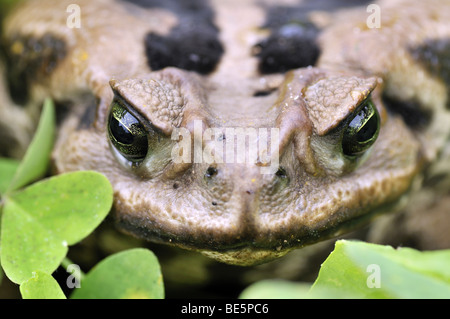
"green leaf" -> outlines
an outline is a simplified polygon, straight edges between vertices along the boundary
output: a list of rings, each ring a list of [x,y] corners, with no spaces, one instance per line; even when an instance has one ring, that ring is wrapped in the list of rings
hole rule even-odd
[[[49,98],[45,102],[38,127],[34,137],[27,151],[18,168],[14,177],[8,187],[7,192],[11,192],[18,189],[43,176],[44,176],[47,171],[49,161],[50,153],[52,149],[54,141],[55,124],[55,112],[53,103]]]
[[[75,244],[93,231],[107,215],[112,205],[112,189],[108,180],[99,173],[86,171],[64,174],[36,183],[22,191],[18,192],[7,197],[4,207],[1,229],[1,263],[6,275],[14,282],[20,284],[32,277],[33,272],[40,271],[50,274],[58,267],[67,252],[67,246]]]
[[[17,169],[20,163],[18,161],[10,159],[2,158],[0,160],[0,195],[5,193],[8,188],[8,187],[13,179]]]
[[[336,291],[344,291],[360,298],[450,298],[450,250],[421,252],[408,248],[395,249],[389,246],[384,246],[353,241],[338,241],[334,250],[323,264],[318,277],[311,290],[312,294],[316,290],[334,289]]]
[[[160,299],[164,298],[164,287],[159,264],[157,259],[153,253],[147,249],[137,248],[118,253],[108,257],[95,266],[85,277],[81,283],[81,288],[75,290],[71,296],[75,299]]]
[[[28,212],[22,209],[19,205],[14,202],[8,202],[4,208],[2,222],[1,239],[2,247],[0,260],[5,273],[11,281],[20,284],[32,277],[33,272],[40,270],[44,272],[51,273],[57,268],[67,252],[67,244],[63,239],[59,238],[37,220]]]
[[[282,280],[263,280],[253,284],[248,287],[240,294],[239,299],[290,299],[307,298],[311,285],[307,283],[298,283]]]
[[[31,278],[20,285],[20,290],[21,294],[24,299],[66,299],[64,294],[56,280],[50,275],[39,271],[36,271]]]
[[[336,299],[353,298],[358,297],[342,289],[336,289],[331,287],[321,288],[317,288],[312,291],[311,290],[312,283],[298,282],[293,282],[282,280],[277,280],[262,280],[251,285],[244,290],[239,297],[241,299],[324,299],[324,298],[328,299],[332,298]]]
[[[269,280],[258,282],[248,287],[241,293],[240,298],[264,298],[268,299],[273,298],[332,298],[336,299],[349,298],[450,298],[450,250],[422,252],[408,248],[393,249],[392,247],[347,240],[336,241],[336,248],[329,256],[322,266],[317,279],[312,286],[306,283],[290,282],[278,280]]]

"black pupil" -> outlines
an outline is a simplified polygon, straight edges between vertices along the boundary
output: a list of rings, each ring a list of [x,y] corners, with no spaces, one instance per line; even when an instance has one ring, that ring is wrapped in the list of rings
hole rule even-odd
[[[356,138],[358,142],[364,142],[370,140],[375,134],[377,130],[378,126],[378,124],[376,116],[372,116],[363,126],[358,132]]]
[[[137,118],[118,102],[114,101],[112,105],[109,121],[109,133],[110,139],[115,149],[126,159],[134,163],[144,160],[148,152],[148,132]]]
[[[375,107],[372,102],[369,100],[362,105],[362,107],[350,122],[344,132],[342,143],[342,149],[345,155],[352,156],[356,156],[361,154],[367,150],[374,143],[377,138],[379,130],[379,115]]]
[[[111,120],[110,125],[111,132],[116,140],[120,143],[129,145],[133,143],[134,139],[133,134],[120,122],[113,116],[111,116]]]

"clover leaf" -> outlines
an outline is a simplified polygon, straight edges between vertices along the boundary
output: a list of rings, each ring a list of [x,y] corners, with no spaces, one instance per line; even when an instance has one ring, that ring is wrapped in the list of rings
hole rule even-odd
[[[336,242],[335,248],[322,265],[318,277],[312,286],[310,284],[276,280],[267,280],[256,283],[248,287],[241,293],[240,298],[369,298],[373,299],[388,298],[449,298],[450,292],[450,250],[427,251],[423,252],[409,248],[401,248],[395,249],[390,246],[379,245],[355,241],[340,240]]]
[[[157,259],[151,251],[141,248],[135,248],[108,257],[95,266],[85,277],[81,282],[81,288],[75,289],[71,297],[74,299],[159,299],[164,298],[164,287],[159,264]]]
[[[29,279],[33,272],[40,270],[49,274],[57,268],[67,253],[68,245],[72,245],[78,242],[92,232],[108,214],[112,203],[112,189],[107,179],[99,173],[86,171],[63,174],[34,184],[22,191],[9,196],[4,204],[1,231],[1,264],[7,276],[14,282],[19,284]]]
[[[0,161],[0,191],[2,191],[0,240],[1,244],[0,261],[6,276],[12,281],[18,284],[26,282],[40,272],[50,275],[60,264],[67,253],[68,246],[75,244],[91,233],[107,215],[112,205],[113,192],[110,183],[102,174],[95,172],[74,172],[52,177],[38,182],[24,189],[21,188],[44,176],[47,172],[49,160],[54,140],[55,124],[55,113],[54,106],[51,100],[45,100],[39,124],[34,137],[24,157],[20,163],[6,159]]]
[[[54,143],[55,127],[55,113],[53,101],[48,98],[44,103],[44,104],[39,124],[34,137],[25,154],[25,155],[20,164],[17,168],[15,174],[7,188],[7,192],[11,192],[20,188],[44,176],[48,168],[50,153]]]
[[[38,271],[32,274],[34,275],[30,279],[21,284],[20,289],[21,294],[24,299],[67,299],[60,287],[58,283],[51,275]]]

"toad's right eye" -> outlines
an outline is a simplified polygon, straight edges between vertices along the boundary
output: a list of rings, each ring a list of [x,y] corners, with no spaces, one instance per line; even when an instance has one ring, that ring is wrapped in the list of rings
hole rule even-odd
[[[348,124],[344,132],[342,142],[343,153],[348,156],[358,156],[364,153],[368,148],[374,144],[378,136],[380,128],[380,117],[376,108],[371,99],[369,98],[363,102],[356,113],[350,117]]]
[[[112,104],[108,124],[108,133],[113,147],[126,159],[134,163],[140,163],[146,158],[148,151],[148,133],[143,124],[134,116],[118,101],[114,100]]]

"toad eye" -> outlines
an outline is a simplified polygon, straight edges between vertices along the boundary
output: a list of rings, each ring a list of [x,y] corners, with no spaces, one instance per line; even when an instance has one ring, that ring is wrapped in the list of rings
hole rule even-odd
[[[138,163],[144,160],[148,152],[148,132],[140,121],[125,108],[122,104],[115,100],[112,105],[108,123],[108,133],[113,146],[125,159],[134,163]]]
[[[378,136],[380,127],[380,117],[376,108],[370,98],[367,98],[362,104],[356,114],[348,120],[348,124],[343,133],[342,144],[343,153],[348,156],[358,156],[365,152],[376,140]]]

